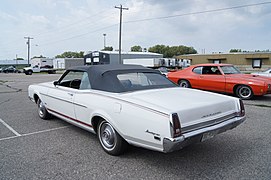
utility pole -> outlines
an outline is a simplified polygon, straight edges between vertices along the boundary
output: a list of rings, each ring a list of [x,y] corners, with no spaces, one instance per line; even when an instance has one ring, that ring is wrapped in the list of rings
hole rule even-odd
[[[30,40],[35,38],[28,37],[24,37],[24,39],[27,39],[27,42],[26,43],[28,47],[28,64],[29,66],[30,54]]]
[[[115,6],[115,8],[120,9],[120,20],[119,35],[119,64],[122,64],[121,57],[121,36],[122,22],[122,10],[130,10],[127,8],[122,7],[121,3],[119,7],[117,6]]]

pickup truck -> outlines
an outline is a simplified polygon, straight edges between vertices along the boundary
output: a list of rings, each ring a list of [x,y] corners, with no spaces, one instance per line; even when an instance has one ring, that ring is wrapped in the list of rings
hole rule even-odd
[[[56,72],[56,70],[55,69],[43,67],[40,67],[37,65],[32,67],[27,67],[23,69],[23,72],[27,75],[32,75],[32,73],[47,72],[49,74],[55,74]]]

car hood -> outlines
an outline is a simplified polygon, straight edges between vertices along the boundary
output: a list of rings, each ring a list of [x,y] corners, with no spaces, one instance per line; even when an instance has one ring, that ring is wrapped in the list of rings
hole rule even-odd
[[[198,90],[177,87],[175,88],[169,88],[152,90],[140,91],[129,93],[122,95],[122,98],[125,100],[156,111],[168,114],[174,113],[178,113],[180,119],[183,127],[188,126],[202,122],[207,121],[214,118],[218,118],[232,114],[236,112],[238,108],[236,105],[237,98],[227,96]]]
[[[226,79],[227,77],[230,78],[228,77],[239,79],[239,80],[254,81],[258,82],[261,81],[270,81],[270,78],[262,76],[261,76],[254,74],[229,74],[231,75],[226,75]]]

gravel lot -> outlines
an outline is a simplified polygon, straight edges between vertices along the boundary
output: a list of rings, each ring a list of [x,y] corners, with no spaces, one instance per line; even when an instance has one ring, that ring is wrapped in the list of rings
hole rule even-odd
[[[29,84],[57,80],[60,74],[34,74],[30,77],[23,74],[0,74],[0,179],[102,179],[267,179],[271,179],[271,95],[262,97],[258,97],[253,100],[245,101],[245,106],[247,114],[247,119],[242,125],[228,132],[221,134],[210,140],[187,147],[182,150],[168,154],[165,154],[131,146],[127,153],[118,157],[107,155],[101,148],[95,135],[64,122],[56,118],[48,121],[41,120],[37,114],[37,106],[29,100],[27,94],[27,88]]]

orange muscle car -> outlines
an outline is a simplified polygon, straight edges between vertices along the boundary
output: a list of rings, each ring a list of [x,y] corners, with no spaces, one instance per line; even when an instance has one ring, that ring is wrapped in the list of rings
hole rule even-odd
[[[199,64],[197,65],[193,65],[185,69],[176,72],[172,72],[168,74],[168,78],[182,87],[193,88],[212,91],[219,92],[234,94],[242,99],[251,99],[254,95],[261,96],[267,94],[271,94],[271,78],[248,74],[243,74],[236,68],[230,64]]]

